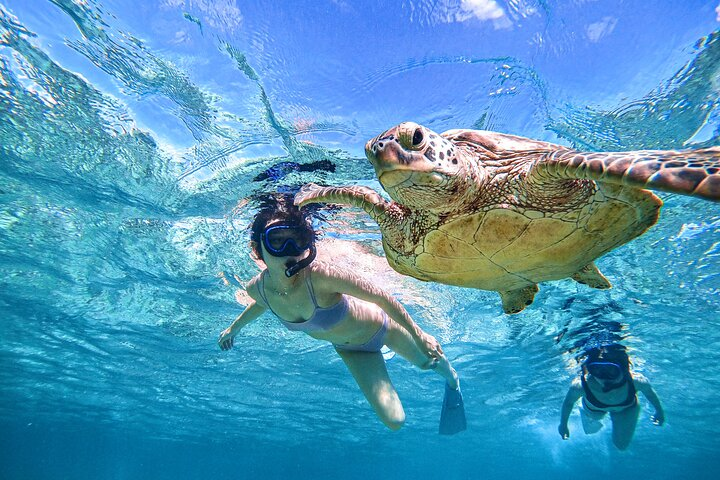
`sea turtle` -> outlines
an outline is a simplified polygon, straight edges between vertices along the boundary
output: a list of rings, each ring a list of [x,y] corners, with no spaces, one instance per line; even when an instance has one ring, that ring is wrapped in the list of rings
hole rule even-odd
[[[569,278],[601,290],[612,286],[593,263],[599,257],[639,236],[657,221],[662,201],[646,188],[675,192],[720,202],[720,147],[681,151],[643,151],[608,153],[583,153],[564,146],[496,132],[462,129],[449,130],[439,135],[417,123],[405,122],[367,142],[365,150],[378,178],[393,202],[386,201],[378,192],[364,186],[336,187],[304,186],[294,200],[300,205],[317,202],[353,205],[364,209],[379,225],[388,262],[396,271],[422,280],[499,292],[505,313],[517,313],[532,303],[540,282]]]

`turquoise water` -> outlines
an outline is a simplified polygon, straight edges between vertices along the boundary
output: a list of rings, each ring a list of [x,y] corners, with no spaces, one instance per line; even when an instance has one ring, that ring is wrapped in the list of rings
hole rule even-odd
[[[269,314],[243,331],[232,352],[220,352],[214,341],[240,310],[234,291],[258,271],[249,257],[246,227],[255,212],[257,194],[309,183],[378,185],[362,151],[365,141],[401,121],[412,120],[440,132],[452,128],[492,129],[595,151],[720,145],[720,45],[717,1],[652,2],[594,1],[241,1],[0,0],[0,313],[0,478],[66,478],[513,478],[642,474],[662,478],[718,478],[720,474],[720,379],[716,367],[720,359],[720,205],[662,193],[665,204],[659,223],[640,238],[598,260],[614,289],[596,292],[569,280],[543,284],[534,304],[516,317],[502,315],[497,294],[418,282],[391,272],[382,257],[377,227],[358,209],[325,209],[320,220],[322,250],[394,291],[421,326],[439,339],[462,377],[469,429],[453,438],[436,435],[443,381],[396,358],[387,365],[407,412],[407,425],[398,433],[389,432],[375,417],[331,346],[286,331]],[[609,425],[592,437],[583,434],[576,408],[570,420],[571,439],[562,441],[556,431],[562,399],[578,369],[576,358],[583,344],[599,335],[627,345],[636,371],[649,377],[664,405],[668,422],[659,429],[648,420],[652,410],[644,398],[635,438],[627,452],[612,447]]]

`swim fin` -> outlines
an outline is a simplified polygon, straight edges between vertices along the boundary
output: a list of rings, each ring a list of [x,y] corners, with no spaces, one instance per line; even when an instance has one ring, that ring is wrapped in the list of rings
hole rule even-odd
[[[452,435],[460,432],[466,430],[467,426],[463,398],[460,388],[454,389],[445,382],[445,391],[441,413],[439,429],[439,434],[444,435]]]

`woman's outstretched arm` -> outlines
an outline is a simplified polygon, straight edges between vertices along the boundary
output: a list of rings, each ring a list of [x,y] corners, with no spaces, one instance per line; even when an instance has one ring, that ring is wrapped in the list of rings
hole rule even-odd
[[[647,399],[653,406],[655,408],[655,412],[651,417],[651,419],[655,425],[661,426],[665,422],[665,417],[663,408],[659,398],[647,378],[641,374],[633,373],[633,381],[635,386],[638,391],[642,392]]]
[[[314,279],[321,281],[324,288],[334,290],[338,293],[345,294],[376,304],[394,321],[408,331],[420,349],[430,357],[438,358],[443,353],[441,347],[435,338],[423,331],[412,318],[404,307],[386,291],[356,273],[327,264],[321,264],[313,271]]]
[[[576,377],[573,381],[566,395],[562,405],[560,423],[557,430],[563,439],[567,439],[569,436],[568,421],[573,408],[576,402],[582,397],[583,393],[581,382]]]
[[[256,299],[258,295],[257,284],[257,277],[248,283],[246,290],[249,295],[252,299],[250,303],[236,319],[231,324],[231,325],[222,332],[217,342],[222,350],[230,350],[233,346],[234,338],[241,329],[256,319],[268,309],[263,304],[257,303]]]
[[[218,340],[218,344],[222,350],[230,350],[233,346],[234,338],[241,329],[259,317],[266,309],[265,307],[253,301],[250,305],[248,305],[242,313],[233,321],[231,325],[222,332]]]

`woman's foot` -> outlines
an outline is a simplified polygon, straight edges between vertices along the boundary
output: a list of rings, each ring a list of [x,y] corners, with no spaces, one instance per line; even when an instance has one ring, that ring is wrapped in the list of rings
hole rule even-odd
[[[448,385],[453,389],[459,389],[459,379],[457,374],[454,368],[453,369],[446,357],[443,355],[439,360],[436,368],[438,373],[443,376],[446,380]]]

